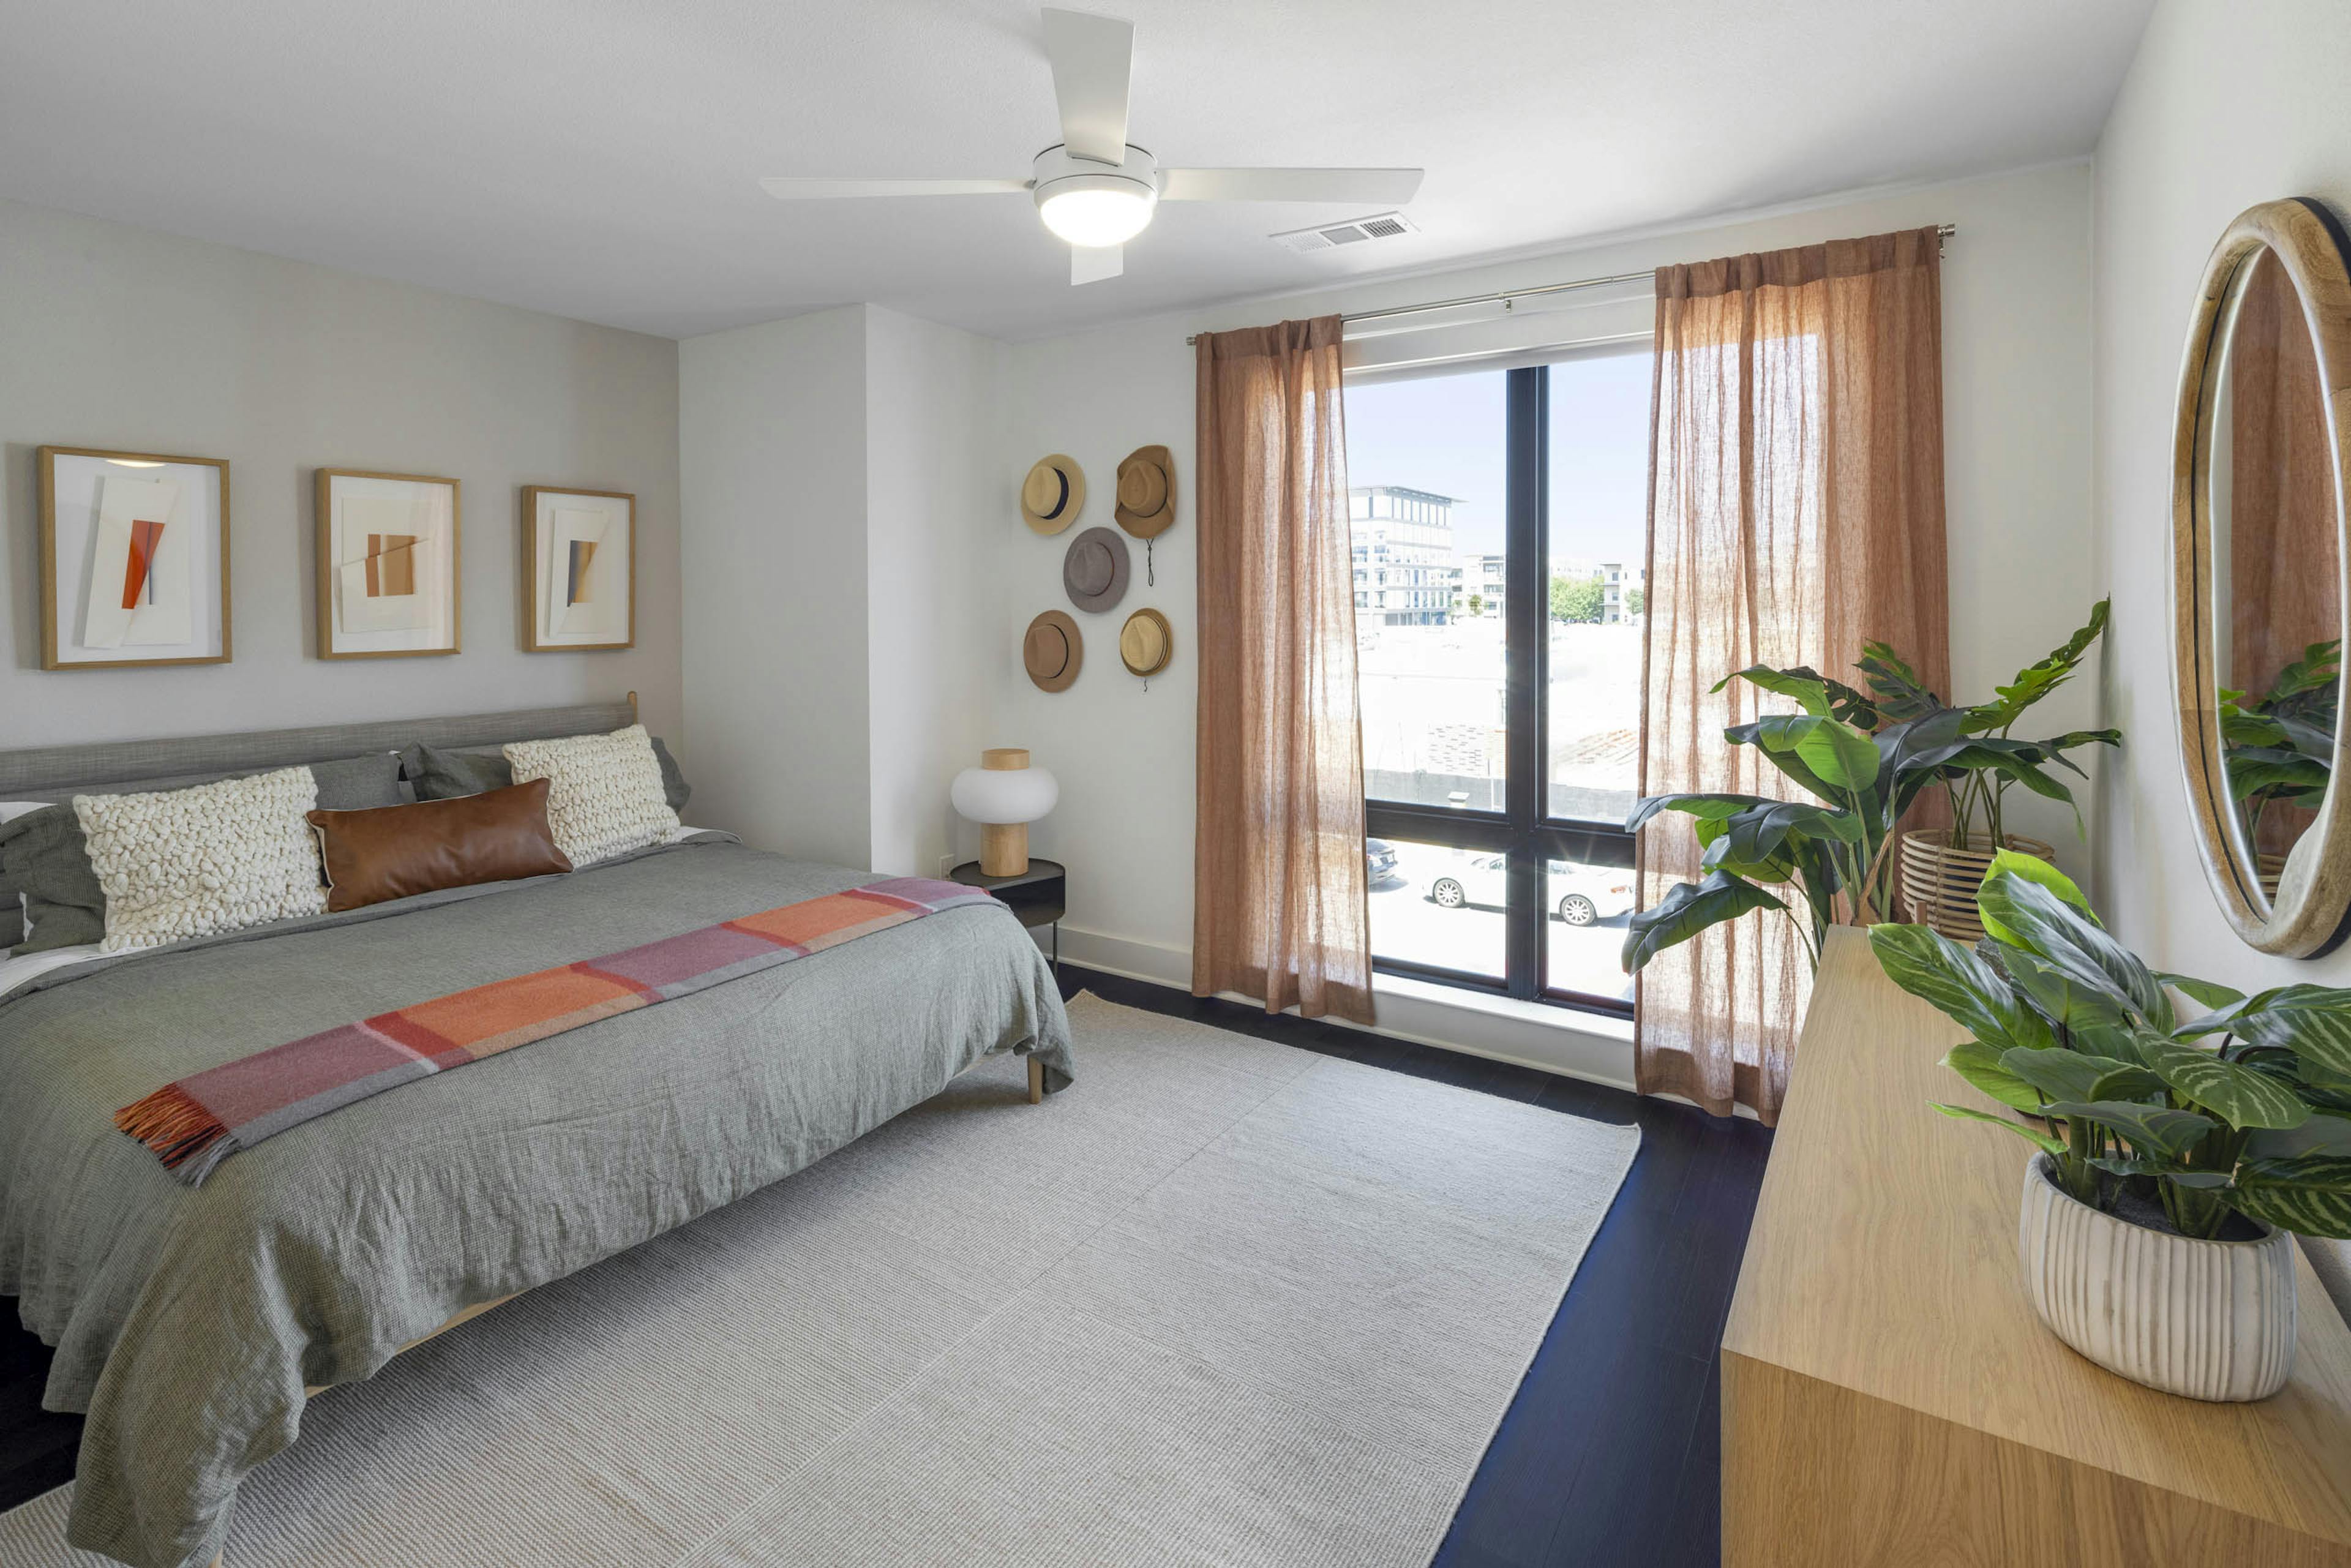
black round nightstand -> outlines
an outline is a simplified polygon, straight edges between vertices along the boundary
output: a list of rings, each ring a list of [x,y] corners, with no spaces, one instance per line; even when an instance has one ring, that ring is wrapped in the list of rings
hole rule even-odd
[[[1059,862],[1031,857],[1027,871],[1011,876],[990,876],[982,872],[978,862],[963,862],[949,873],[953,881],[989,891],[1014,911],[1025,927],[1052,926],[1052,962],[1057,981],[1059,977],[1059,925],[1066,912],[1066,868]]]

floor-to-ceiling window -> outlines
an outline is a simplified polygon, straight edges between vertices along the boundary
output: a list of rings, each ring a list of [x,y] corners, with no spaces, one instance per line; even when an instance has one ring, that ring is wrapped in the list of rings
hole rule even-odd
[[[1639,737],[1650,358],[1644,344],[1526,366],[1349,384],[1346,408],[1374,955],[1381,969],[1616,1012],[1630,1010],[1631,986],[1616,962],[1633,898],[1632,843],[1620,826],[1635,795]]]

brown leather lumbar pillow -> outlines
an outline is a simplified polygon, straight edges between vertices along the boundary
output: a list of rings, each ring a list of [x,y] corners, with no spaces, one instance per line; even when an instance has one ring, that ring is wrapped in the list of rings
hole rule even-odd
[[[318,839],[329,885],[328,909],[338,912],[440,889],[572,871],[574,865],[552,841],[546,809],[549,780],[542,779],[455,799],[364,810],[308,811],[307,817]]]

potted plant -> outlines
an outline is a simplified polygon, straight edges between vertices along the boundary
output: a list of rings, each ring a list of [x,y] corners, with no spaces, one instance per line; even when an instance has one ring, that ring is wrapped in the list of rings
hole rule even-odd
[[[2300,984],[2246,996],[2226,987],[2150,969],[2105,931],[2076,886],[2044,861],[2006,851],[1997,853],[1977,897],[1986,940],[1971,950],[1918,924],[1874,926],[1871,944],[1890,979],[1940,1009],[1967,1033],[1944,1063],[2016,1116],[1945,1103],[1936,1110],[2006,1127],[2039,1150],[2024,1177],[2019,1248],[2027,1295],[2064,1343],[2103,1366],[2147,1385],[2206,1400],[2251,1401],[2276,1392],[2290,1374],[2296,1328],[2292,1233],[2351,1239],[2351,992]]]
[[[2263,695],[2249,701],[2243,690],[2220,690],[2220,726],[2232,799],[2241,810],[2247,850],[2253,854],[2263,891],[2274,898],[2284,869],[2285,852],[2260,847],[2264,827],[2283,827],[2292,841],[2291,811],[2313,811],[2323,800],[2330,779],[2339,700],[2340,639],[2308,644],[2300,658],[2283,666]]]
[[[1637,972],[1656,954],[1707,928],[1759,909],[1782,911],[1793,922],[1815,968],[1828,926],[1842,923],[1867,925],[1892,912],[1888,858],[1895,825],[1920,791],[1936,779],[1931,759],[1948,756],[1959,738],[1963,712],[1943,707],[1889,722],[1870,695],[1802,666],[1780,671],[1758,665],[1737,672],[1713,689],[1738,679],[1795,700],[1801,711],[1725,728],[1727,741],[1756,747],[1772,767],[1814,797],[1816,803],[1737,793],[1672,793],[1640,800],[1625,821],[1631,832],[1666,810],[1691,816],[1702,851],[1702,881],[1676,884],[1652,908],[1633,914],[1621,957],[1626,972]]]
[[[2120,745],[2118,729],[2078,731],[2039,741],[2015,739],[2012,731],[2030,708],[2069,680],[2106,626],[2110,601],[2102,600],[2068,641],[1995,690],[1995,700],[1963,707],[1958,740],[1937,765],[1936,786],[1945,792],[1950,809],[1949,826],[1906,831],[1900,847],[1901,900],[1906,915],[1957,940],[1973,942],[1984,934],[1976,918],[1975,893],[1998,851],[2017,850],[2047,860],[2053,846],[2007,831],[2005,813],[2008,792],[2013,786],[2074,807],[2071,788],[2051,769],[2053,764],[2086,776],[2064,753],[2085,744]],[[1943,699],[1928,689],[1898,653],[1884,643],[1871,643],[1857,664],[1878,706],[1891,718],[1901,719],[1946,709]]]

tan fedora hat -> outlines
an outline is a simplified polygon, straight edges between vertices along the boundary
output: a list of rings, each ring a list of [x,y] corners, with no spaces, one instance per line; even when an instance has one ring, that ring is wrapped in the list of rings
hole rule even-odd
[[[1124,596],[1130,574],[1130,552],[1125,541],[1114,529],[1096,526],[1077,535],[1064,554],[1064,587],[1073,604],[1082,611],[1100,612],[1110,611]]]
[[[1165,445],[1149,445],[1138,448],[1120,463],[1117,472],[1115,521],[1135,538],[1149,539],[1165,531],[1176,519],[1176,502],[1172,455]]]
[[[1122,629],[1119,640],[1120,657],[1127,669],[1135,675],[1147,677],[1164,671],[1173,657],[1173,632],[1165,616],[1156,609],[1144,608],[1130,614]]]
[[[1022,653],[1025,670],[1040,689],[1052,693],[1065,690],[1076,680],[1082,664],[1082,640],[1076,623],[1067,612],[1057,610],[1042,612],[1030,622],[1024,637]]]
[[[1029,471],[1022,486],[1021,499],[1024,520],[1032,530],[1044,535],[1059,534],[1081,512],[1086,496],[1084,473],[1073,458],[1055,453],[1039,460]]]

